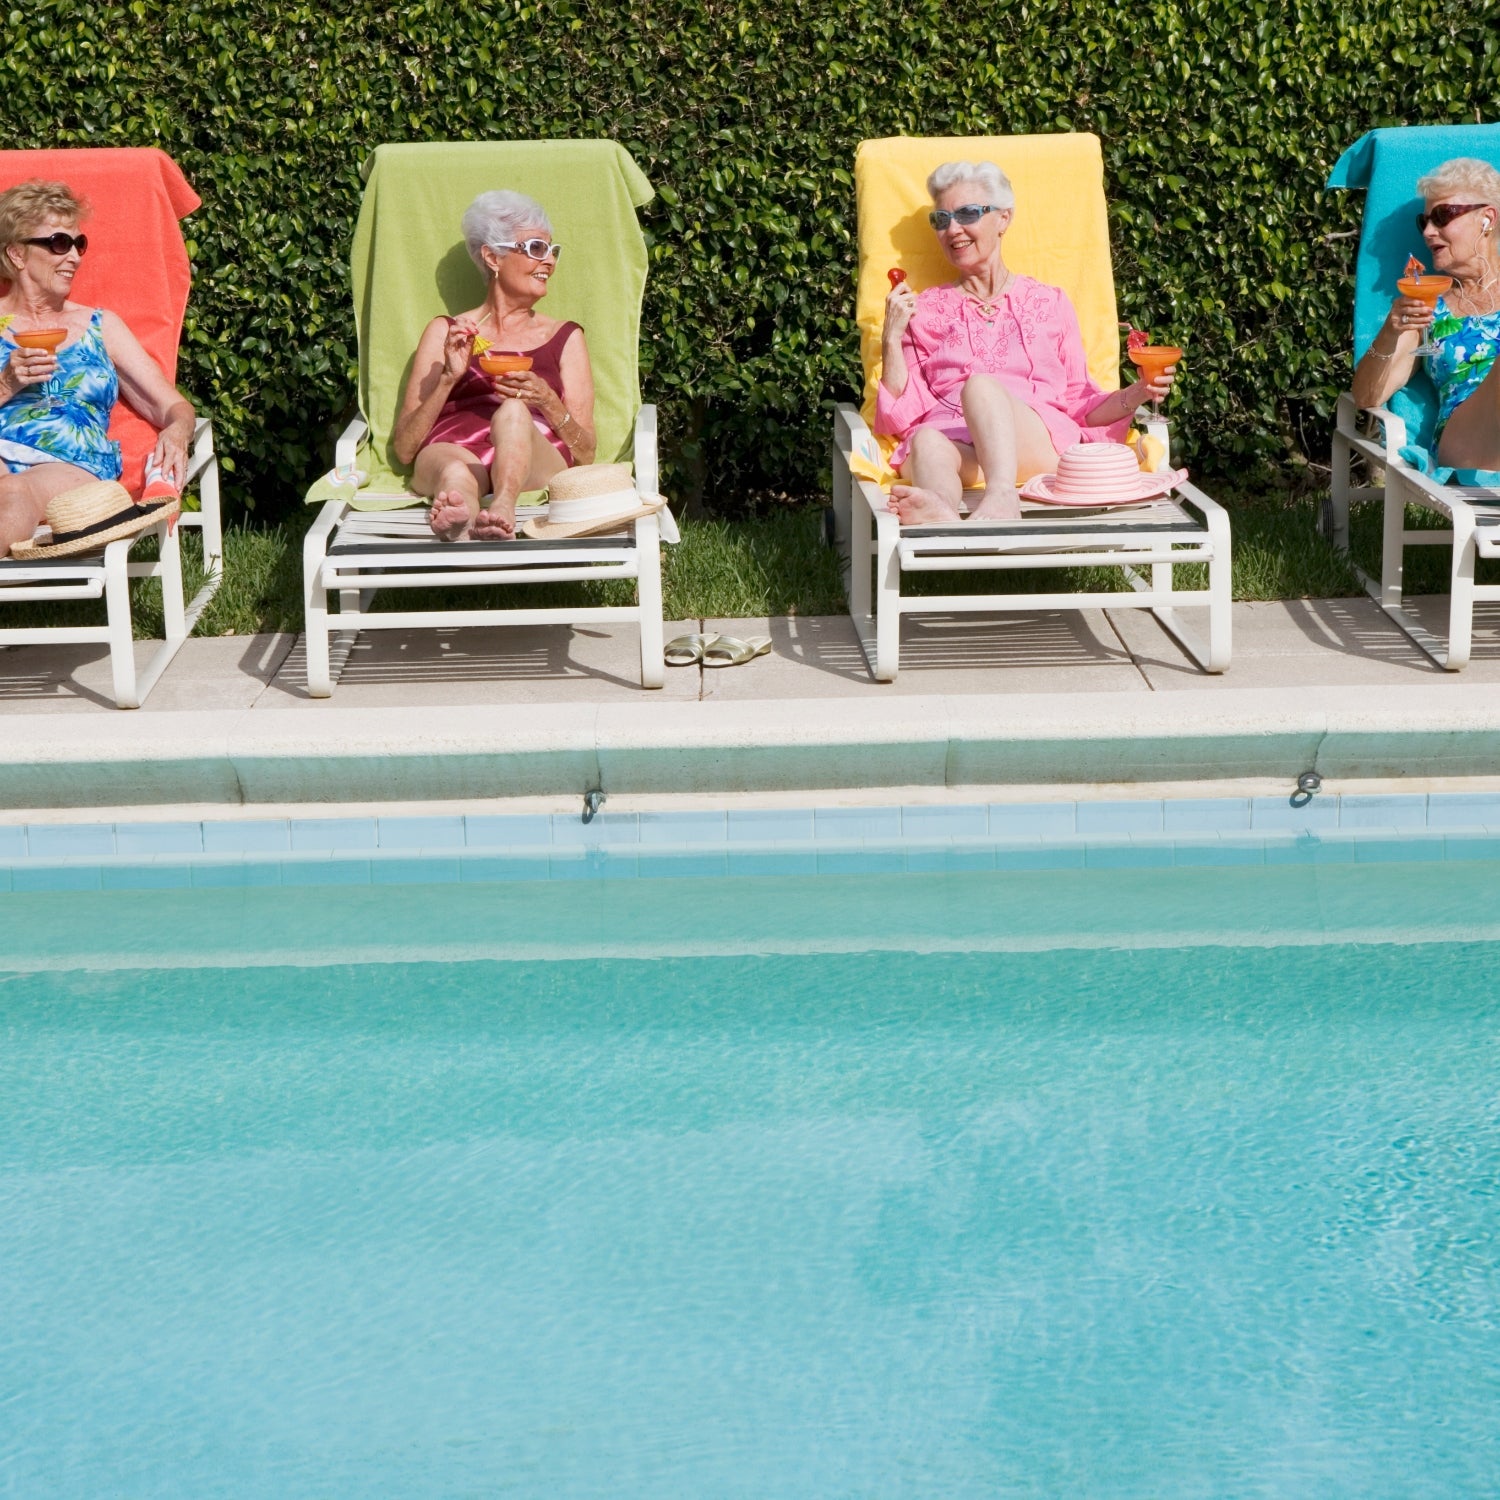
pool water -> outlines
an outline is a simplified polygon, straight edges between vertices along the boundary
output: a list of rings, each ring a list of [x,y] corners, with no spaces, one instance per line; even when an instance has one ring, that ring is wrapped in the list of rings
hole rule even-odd
[[[1494,940],[1425,941],[1408,926],[1414,869],[1318,871],[1304,891],[1401,941],[1349,941],[1335,923],[1283,947],[1250,934],[1277,905],[1266,872],[1191,874],[1195,903],[1215,884],[1230,938],[1125,946],[1110,935],[1045,942],[1025,914],[1064,887],[1000,876],[717,883],[700,894],[711,913],[757,905],[761,929],[838,932],[875,917],[888,942],[823,951],[706,951],[646,958],[599,947],[598,911],[578,926],[575,956],[362,962],[360,953],[266,948],[295,893],[242,892],[234,921],[262,938],[256,966],[188,952],[179,932],[194,908],[173,903],[174,968],[142,968],[127,950],[152,907],[138,892],[73,909],[94,948],[88,969],[27,959],[0,987],[0,1496],[1248,1496],[1453,1497],[1500,1487],[1500,1017]],[[451,890],[391,888],[324,909],[336,929],[430,932],[458,922]],[[1012,943],[900,946],[903,920],[925,901]],[[568,908],[515,886],[485,892],[521,930],[568,938]],[[1098,874],[1084,904],[1115,914],[1145,900],[1141,876]],[[640,882],[630,901],[687,902],[681,882]]]

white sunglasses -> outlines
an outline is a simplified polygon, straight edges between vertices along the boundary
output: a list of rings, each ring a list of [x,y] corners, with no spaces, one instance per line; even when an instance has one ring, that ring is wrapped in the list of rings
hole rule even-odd
[[[534,260],[551,259],[555,261],[560,257],[562,245],[538,237],[519,242],[492,242],[491,249],[519,250]]]

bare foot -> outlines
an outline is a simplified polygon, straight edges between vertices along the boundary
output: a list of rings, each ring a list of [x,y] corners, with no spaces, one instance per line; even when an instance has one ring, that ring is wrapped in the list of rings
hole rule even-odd
[[[902,484],[894,484],[889,493],[887,509],[898,516],[903,525],[958,521],[959,517],[957,510],[939,495],[932,491]]]
[[[515,534],[516,498],[504,502],[491,495],[489,505],[478,512],[470,529],[470,536],[476,539],[501,541],[514,539]]]
[[[1019,519],[1022,514],[1019,492],[1014,488],[996,488],[985,490],[983,495],[975,498],[975,503],[969,507],[969,520],[1008,520]]]
[[[432,502],[429,513],[429,524],[434,534],[444,540],[453,541],[461,539],[469,529],[478,501],[471,501],[458,491],[444,490],[437,493]]]

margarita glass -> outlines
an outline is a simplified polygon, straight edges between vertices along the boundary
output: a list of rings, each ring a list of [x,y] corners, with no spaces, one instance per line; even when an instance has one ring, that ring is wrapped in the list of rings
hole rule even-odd
[[[1423,302],[1430,312],[1435,312],[1436,301],[1452,287],[1454,279],[1425,271],[1420,261],[1413,256],[1407,262],[1404,276],[1397,280],[1397,289],[1403,296]],[[1428,331],[1412,354],[1417,357],[1428,357],[1438,353],[1440,346],[1432,341]]]
[[[482,370],[488,375],[495,376],[529,371],[533,365],[532,357],[528,355],[495,353],[487,351],[478,355],[478,361]]]
[[[1184,351],[1179,347],[1134,341],[1145,336],[1133,330],[1128,341],[1127,353],[1130,360],[1137,368],[1143,381],[1149,383],[1181,360]],[[1159,409],[1160,402],[1153,398],[1153,406]]]
[[[55,352],[66,340],[68,331],[64,328],[47,328],[17,332],[12,335],[19,347]],[[58,393],[54,384],[55,374],[43,384],[41,392],[50,406]]]

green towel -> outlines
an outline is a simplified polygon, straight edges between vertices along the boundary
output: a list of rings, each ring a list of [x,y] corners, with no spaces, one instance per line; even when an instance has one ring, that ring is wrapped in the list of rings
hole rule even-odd
[[[547,210],[563,252],[540,310],[552,318],[578,322],[585,330],[596,389],[597,461],[628,460],[640,399],[638,369],[639,321],[648,258],[635,210],[653,199],[653,188],[627,152],[614,141],[554,141],[381,145],[365,163],[366,187],[352,245],[351,270],[359,344],[359,399],[371,432],[357,464],[369,477],[352,503],[356,509],[384,509],[418,502],[406,493],[407,475],[389,447],[412,356],[423,329],[434,316],[459,313],[483,302],[484,280],[467,253],[459,226],[462,213],[481,192],[505,187],[532,196]],[[346,486],[330,486],[325,475],[307,494],[309,504],[349,492]]]

